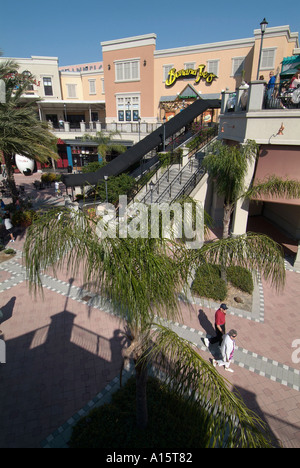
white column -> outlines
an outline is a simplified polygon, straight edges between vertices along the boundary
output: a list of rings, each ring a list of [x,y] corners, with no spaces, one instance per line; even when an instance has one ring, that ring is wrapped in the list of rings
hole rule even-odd
[[[297,268],[295,269],[300,270],[300,240],[298,243],[298,248],[296,256],[294,263],[294,268]]]

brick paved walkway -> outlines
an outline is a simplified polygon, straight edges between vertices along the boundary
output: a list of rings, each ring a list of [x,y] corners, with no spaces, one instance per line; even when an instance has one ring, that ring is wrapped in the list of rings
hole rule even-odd
[[[70,433],[70,428],[74,420],[99,401],[105,399],[112,385],[116,386],[121,364],[121,350],[124,343],[124,326],[111,312],[108,304],[100,304],[96,298],[87,303],[80,278],[70,278],[67,271],[61,271],[57,280],[49,274],[44,276],[44,298],[35,298],[29,294],[21,258],[24,238],[19,237],[13,246],[17,251],[16,257],[0,265],[0,306],[4,314],[4,320],[1,326],[7,346],[7,363],[0,365],[1,398],[0,403],[1,421],[0,448],[63,446],[66,440],[61,435]],[[300,299],[300,274],[290,269],[287,273],[287,281],[283,292],[277,293],[265,282],[257,285],[253,312],[249,314],[231,309],[227,318],[227,328],[238,329],[237,348],[232,366],[235,372],[231,375],[218,368],[221,374],[240,392],[248,406],[259,414],[270,428],[275,438],[279,438],[284,447],[300,447],[300,350],[300,316],[298,310]],[[218,304],[197,302],[189,310],[182,302],[182,321],[173,325],[180,334],[197,344],[200,354],[206,359],[210,359],[214,350],[208,350],[203,344],[201,339],[213,330],[214,314]],[[293,349],[293,343],[297,341],[297,347]],[[54,196],[50,190],[49,197]]]

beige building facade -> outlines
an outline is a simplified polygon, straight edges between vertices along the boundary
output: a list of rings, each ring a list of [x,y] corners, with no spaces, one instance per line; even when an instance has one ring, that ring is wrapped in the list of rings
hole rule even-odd
[[[106,117],[106,123],[127,121],[131,122],[136,119],[137,111],[141,121],[157,121],[161,122],[164,117],[169,118],[177,113],[192,101],[199,98],[221,97],[221,93],[227,89],[234,90],[240,86],[243,81],[249,82],[256,79],[259,59],[262,35],[260,30],[255,30],[253,37],[249,38],[163,50],[156,50],[156,35],[152,34],[110,41],[102,42],[103,64],[105,85]],[[293,50],[299,46],[298,39],[298,33],[291,32],[289,26],[267,28],[263,37],[262,51],[259,72],[268,82],[270,70],[280,75],[281,64],[284,57],[293,55]],[[189,94],[183,93],[188,86]]]

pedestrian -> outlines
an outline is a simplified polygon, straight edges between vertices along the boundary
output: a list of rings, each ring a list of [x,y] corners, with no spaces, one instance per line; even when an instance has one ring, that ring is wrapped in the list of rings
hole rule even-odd
[[[221,351],[222,359],[218,360],[213,359],[212,362],[214,367],[219,366],[224,366],[225,370],[231,372],[235,372],[229,367],[233,357],[235,349],[235,339],[237,335],[237,331],[233,329],[231,329],[228,333],[224,335],[221,347]]]
[[[222,303],[217,311],[216,310],[215,317],[215,324],[216,336],[212,338],[208,339],[209,338],[204,338],[204,342],[207,347],[211,344],[219,343],[219,345],[221,345],[223,337],[226,333],[225,329],[226,315],[226,310],[228,310],[227,304],[223,303]]]
[[[10,236],[10,242],[15,242],[15,240],[13,234],[13,225],[12,223],[9,215],[5,215],[4,217],[4,221],[3,221],[5,228],[8,232]]]
[[[267,87],[267,96],[268,100],[270,100],[273,94],[275,87],[276,75],[271,71],[269,75],[269,81]]]
[[[56,180],[54,184],[55,188],[55,193],[58,198],[59,195],[59,190],[60,192],[59,187],[59,182],[57,181]]]

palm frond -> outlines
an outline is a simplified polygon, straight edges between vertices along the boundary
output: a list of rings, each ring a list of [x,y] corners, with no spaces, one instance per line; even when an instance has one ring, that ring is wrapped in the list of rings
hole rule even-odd
[[[247,232],[245,235],[220,239],[216,241],[205,243],[200,250],[190,252],[191,265],[195,267],[204,262],[217,264],[226,267],[232,265],[237,265],[242,266],[250,270],[255,274],[257,272],[273,286],[279,291],[284,285],[285,281],[285,271],[283,251],[280,245],[266,235]]]
[[[244,195],[245,198],[258,198],[263,195],[275,197],[280,197],[289,199],[291,198],[300,199],[300,181],[290,179],[290,180],[281,178],[276,176],[271,176],[262,181],[258,181],[255,185],[249,188],[249,189]]]
[[[159,239],[127,238],[110,237],[99,239],[94,224],[81,211],[74,216],[68,209],[62,210],[62,214],[58,220],[58,209],[48,212],[37,219],[29,228],[24,247],[28,278],[31,287],[36,293],[41,283],[41,272],[50,266],[55,274],[65,263],[71,275],[76,275],[81,267],[83,274],[83,281],[93,290],[110,301],[120,315],[130,322],[139,320],[142,315],[144,323],[150,324],[158,310],[168,318],[179,315],[178,295],[185,286],[188,268],[187,262],[184,262],[183,249],[168,240]]]
[[[270,438],[267,433],[266,427],[257,415],[248,409],[238,394],[229,389],[229,383],[218,373],[214,367],[200,356],[194,346],[188,341],[180,337],[173,331],[158,322],[152,336],[153,342],[153,347],[143,359],[151,359],[163,371],[161,378],[165,377],[165,381],[174,393],[183,397],[190,406],[203,409],[203,423],[206,427],[207,439],[207,447],[271,447]]]

